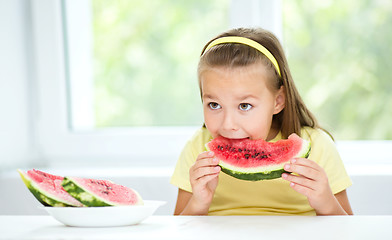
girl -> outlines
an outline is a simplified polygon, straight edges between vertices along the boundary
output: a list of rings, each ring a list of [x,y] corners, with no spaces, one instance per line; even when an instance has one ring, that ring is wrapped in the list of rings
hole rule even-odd
[[[203,49],[198,66],[198,78],[203,107],[205,124],[186,145],[181,154],[170,182],[179,188],[175,215],[298,215],[344,215],[352,213],[345,189],[352,184],[331,137],[318,124],[315,118],[304,104],[294,84],[282,47],[274,35],[262,29],[248,29],[240,28],[225,32],[209,42]],[[235,139],[262,139],[273,142],[288,137],[292,132],[311,142],[312,149],[308,159],[292,159],[291,163],[286,165],[285,169],[296,174],[283,173],[280,179],[251,182],[237,179],[220,172],[219,161],[214,157],[212,152],[205,152],[205,144],[217,136]]]

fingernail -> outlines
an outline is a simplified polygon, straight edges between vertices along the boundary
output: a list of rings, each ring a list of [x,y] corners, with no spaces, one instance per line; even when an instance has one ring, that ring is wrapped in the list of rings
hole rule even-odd
[[[219,165],[218,167],[217,165],[214,169],[214,170],[219,171],[220,169]]]
[[[296,159],[292,159],[291,162],[291,163],[295,163],[296,161]]]
[[[287,178],[287,174],[285,173],[284,173],[281,175],[283,176],[281,177],[286,179]]]
[[[214,157],[213,159],[213,163],[219,163],[219,159],[218,159]]]
[[[290,165],[288,164],[287,163],[284,167],[285,171],[286,170],[290,169]]]
[[[211,151],[207,154],[210,156],[213,156],[214,154],[215,153]]]

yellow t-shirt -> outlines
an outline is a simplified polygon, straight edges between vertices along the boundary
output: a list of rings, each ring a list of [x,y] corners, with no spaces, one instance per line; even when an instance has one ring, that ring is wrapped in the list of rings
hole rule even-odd
[[[312,215],[316,215],[314,210],[309,204],[307,198],[303,195],[296,192],[289,186],[289,182],[280,178],[271,180],[255,181],[246,181],[237,179],[222,172],[219,175],[219,182],[209,209],[209,215]],[[325,171],[328,177],[330,186],[334,194],[338,193],[344,190],[352,184],[333,141],[323,130],[306,127],[301,130],[301,137],[311,141],[311,151],[308,158],[319,164]],[[189,170],[196,160],[197,157],[201,152],[206,151],[205,146],[212,138],[209,132],[206,128],[200,128],[195,134],[187,143],[180,156],[171,179],[171,184],[191,193],[192,191],[189,178]],[[282,138],[280,132],[271,142],[279,141]]]

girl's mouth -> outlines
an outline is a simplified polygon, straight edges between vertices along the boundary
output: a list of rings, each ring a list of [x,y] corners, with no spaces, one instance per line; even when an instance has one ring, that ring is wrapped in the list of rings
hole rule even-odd
[[[241,138],[234,137],[230,137],[220,136],[231,140],[247,140],[251,138],[249,137],[239,137]]]

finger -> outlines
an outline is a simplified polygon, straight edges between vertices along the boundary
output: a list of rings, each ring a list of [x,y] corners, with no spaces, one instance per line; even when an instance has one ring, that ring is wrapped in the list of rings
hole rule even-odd
[[[211,174],[203,177],[198,180],[200,184],[204,185],[211,181],[212,180],[218,177],[219,176],[219,172],[216,173],[212,174]]]
[[[309,159],[303,158],[295,158],[291,160],[290,163],[293,164],[305,166],[307,166],[316,170],[319,171],[321,168],[317,163]]]
[[[214,152],[210,151],[207,151],[200,153],[197,158],[197,160],[200,160],[205,158],[209,158],[214,156]]]
[[[318,179],[319,173],[320,172],[316,170],[307,166],[298,165],[294,164],[287,164],[283,167],[286,171],[296,173],[303,176],[304,177],[315,180]]]
[[[304,195],[309,198],[310,195],[311,197],[311,195],[313,191],[313,190],[305,186],[291,182],[289,186],[297,192]]]
[[[200,168],[194,171],[194,173],[192,178],[196,180],[197,180],[205,176],[213,174],[218,173],[222,170],[221,169],[219,166],[214,166],[216,167],[206,167]]]
[[[217,166],[219,162],[219,160],[218,159],[213,157],[208,157],[210,158],[206,158],[196,161],[193,167],[193,170],[196,170],[203,167],[208,167]]]
[[[294,175],[286,173],[283,173],[282,176],[282,178],[291,182],[292,183],[304,186],[305,187],[309,188],[313,190],[317,189],[316,188],[317,183],[315,181],[305,177],[299,176]]]

